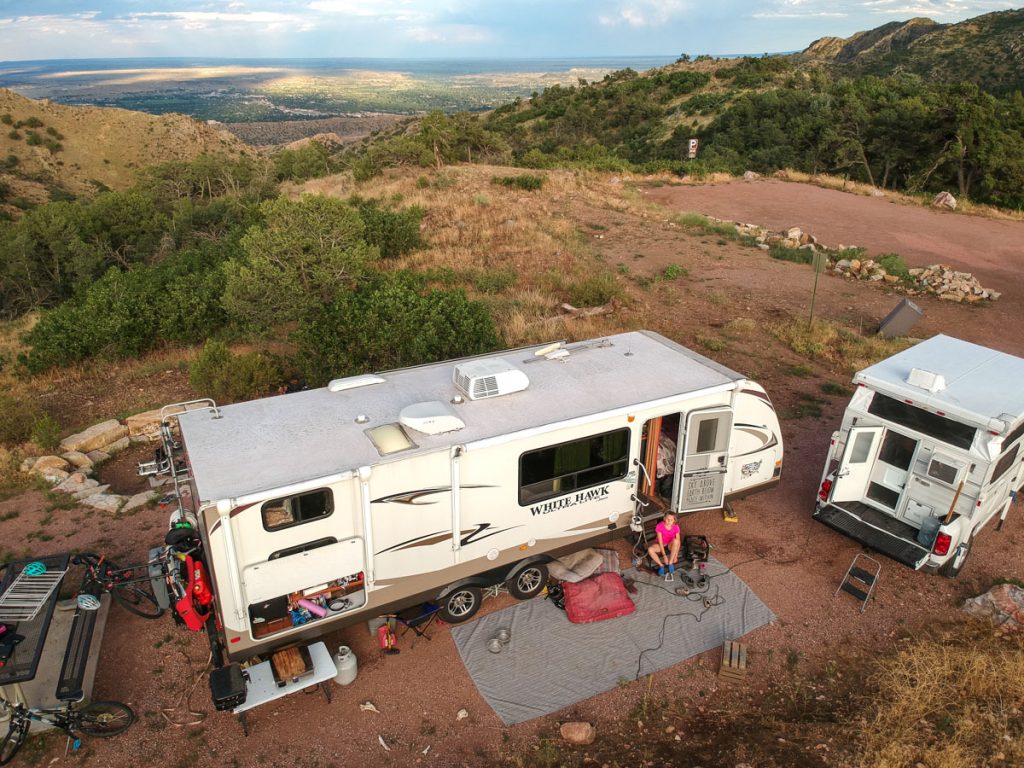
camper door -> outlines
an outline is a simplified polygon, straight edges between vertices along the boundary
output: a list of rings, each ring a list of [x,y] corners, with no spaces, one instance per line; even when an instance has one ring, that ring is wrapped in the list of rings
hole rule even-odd
[[[724,501],[729,448],[733,417],[731,409],[721,407],[692,411],[685,418],[685,430],[677,444],[684,446],[677,458],[676,476],[682,481],[676,483],[672,507],[682,513],[721,507]]]
[[[853,427],[850,431],[842,461],[837,473],[831,499],[835,502],[850,501],[858,501],[862,499],[880,446],[883,427]]]

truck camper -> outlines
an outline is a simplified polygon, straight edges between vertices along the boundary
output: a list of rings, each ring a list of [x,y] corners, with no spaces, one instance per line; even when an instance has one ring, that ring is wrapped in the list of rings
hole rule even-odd
[[[998,516],[1000,526],[1024,480],[1024,387],[1024,359],[940,334],[857,373],[852,380],[857,387],[845,412],[840,430],[832,435],[813,517],[834,529],[909,567],[955,576],[961,571],[979,531]]]
[[[721,507],[730,499],[773,487],[780,479],[783,449],[777,416],[765,391],[753,381],[653,332],[634,332],[577,343],[559,343],[332,381],[327,387],[219,407],[208,401],[166,407],[164,450],[153,469],[173,474],[180,502],[171,524],[196,531],[212,587],[216,626],[209,630],[214,647],[234,662],[428,600],[436,602],[446,622],[468,620],[480,606],[483,588],[501,583],[519,600],[539,594],[547,582],[546,565],[553,557],[636,530],[669,508],[682,513]]]

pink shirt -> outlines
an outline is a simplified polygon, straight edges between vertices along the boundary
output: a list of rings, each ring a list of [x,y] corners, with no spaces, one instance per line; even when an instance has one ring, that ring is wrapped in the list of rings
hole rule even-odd
[[[678,536],[680,529],[678,525],[674,525],[670,529],[663,520],[656,525],[656,532],[660,534],[663,545],[667,546]]]

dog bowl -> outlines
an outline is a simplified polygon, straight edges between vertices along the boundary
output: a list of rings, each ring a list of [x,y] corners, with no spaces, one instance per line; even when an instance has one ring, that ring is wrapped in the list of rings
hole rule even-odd
[[[509,630],[504,628],[498,630],[495,637],[502,643],[500,644],[506,645],[510,642],[511,634]]]
[[[501,641],[498,637],[494,637],[488,641],[487,646],[488,650],[494,653],[499,653],[503,650],[503,645]]]

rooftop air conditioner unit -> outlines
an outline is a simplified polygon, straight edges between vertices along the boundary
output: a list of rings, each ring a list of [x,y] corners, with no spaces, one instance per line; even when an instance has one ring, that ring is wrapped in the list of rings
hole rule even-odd
[[[529,380],[525,373],[506,360],[499,358],[469,361],[455,366],[453,373],[453,383],[471,400],[486,399],[524,390],[529,386]]]

